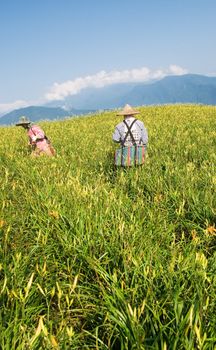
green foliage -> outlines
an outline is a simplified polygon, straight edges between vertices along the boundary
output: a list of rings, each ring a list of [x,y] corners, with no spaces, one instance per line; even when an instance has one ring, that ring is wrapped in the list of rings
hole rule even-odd
[[[216,336],[215,279],[216,266],[215,261],[215,181],[215,125],[216,107],[177,105],[175,106],[141,107],[140,119],[144,121],[149,133],[148,153],[143,167],[126,170],[113,168],[114,145],[111,138],[114,127],[120,120],[113,112],[55,122],[40,123],[52,141],[57,153],[55,158],[32,158],[29,154],[25,130],[15,127],[1,128],[0,155],[1,176],[0,181],[0,304],[0,345],[3,350],[40,349],[141,349],[177,349],[215,349]]]

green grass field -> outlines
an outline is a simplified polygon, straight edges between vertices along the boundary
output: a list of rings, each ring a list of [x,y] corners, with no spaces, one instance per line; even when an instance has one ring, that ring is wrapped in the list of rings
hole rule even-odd
[[[0,346],[1,350],[56,349],[169,350],[216,349],[216,252],[215,202],[216,172],[216,107],[184,105],[140,107],[140,119],[144,121],[149,133],[149,145],[145,166],[124,171],[113,167],[113,154],[116,147],[111,140],[115,125],[122,120],[111,111],[98,115],[53,122],[39,122],[52,141],[57,153],[55,158],[31,158],[27,145],[27,137],[23,128],[11,127],[1,128],[0,153],[0,318]]]

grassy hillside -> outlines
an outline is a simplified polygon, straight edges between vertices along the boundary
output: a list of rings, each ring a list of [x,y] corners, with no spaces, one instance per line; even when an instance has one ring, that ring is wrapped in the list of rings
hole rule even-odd
[[[0,347],[5,350],[38,349],[164,349],[204,349],[215,349],[216,335],[216,318],[215,295],[216,288],[215,215],[216,108],[203,106],[175,106],[140,108],[140,118],[144,121],[149,133],[148,155],[144,167],[122,171],[113,169],[113,152],[112,133],[120,118],[111,113],[88,117],[55,122],[40,123],[53,142],[58,154],[54,159],[42,157],[35,160],[28,155],[26,131],[15,127],[1,128],[0,153],[0,256]]]

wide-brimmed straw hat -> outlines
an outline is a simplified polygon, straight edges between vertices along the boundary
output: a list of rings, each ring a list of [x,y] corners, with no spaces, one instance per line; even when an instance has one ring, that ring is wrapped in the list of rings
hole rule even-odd
[[[24,116],[20,117],[20,118],[19,122],[15,124],[17,126],[28,125],[32,123]]]
[[[140,112],[134,109],[128,104],[126,104],[122,111],[117,114],[118,115],[124,115],[122,116],[132,115],[139,114]]]

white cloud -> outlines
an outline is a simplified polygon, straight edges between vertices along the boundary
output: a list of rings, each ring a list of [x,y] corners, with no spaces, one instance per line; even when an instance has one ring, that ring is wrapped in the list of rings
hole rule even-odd
[[[160,79],[168,75],[179,75],[186,74],[187,70],[183,68],[176,65],[170,65],[168,69],[161,69],[153,71],[146,67],[135,69],[119,71],[115,71],[107,72],[103,70],[99,72],[94,75],[89,75],[85,77],[81,77],[61,83],[54,83],[49,92],[45,96],[46,100],[50,101],[55,100],[62,100],[70,95],[74,95],[78,93],[83,89],[90,87],[94,87],[98,88],[113,84],[119,83],[136,82],[146,82],[155,79]]]
[[[175,65],[170,65],[169,70],[171,75],[182,75],[187,73],[188,71],[185,69],[179,66]]]
[[[161,79],[168,75],[179,75],[186,74],[187,70],[180,67],[176,65],[170,65],[168,69],[164,69],[152,70],[146,67],[139,68],[135,68],[130,70],[114,71],[107,72],[103,70],[99,72],[94,75],[89,75],[84,77],[80,77],[74,80],[69,80],[65,82],[61,83],[54,83],[49,92],[45,95],[45,99],[35,101],[31,101],[17,100],[15,102],[3,104],[0,103],[0,115],[2,115],[13,110],[30,106],[31,105],[42,105],[48,101],[59,100],[64,100],[67,96],[72,95],[78,94],[82,89],[89,87],[94,87],[98,88],[103,87],[109,85],[120,83],[135,82],[147,82],[156,79]]]
[[[11,103],[1,104],[0,102],[0,114],[6,113],[12,110],[13,110],[26,107],[29,106],[29,103],[23,100],[18,100],[16,101]]]
[[[216,77],[216,72],[212,72],[207,74],[205,75],[211,77]]]

